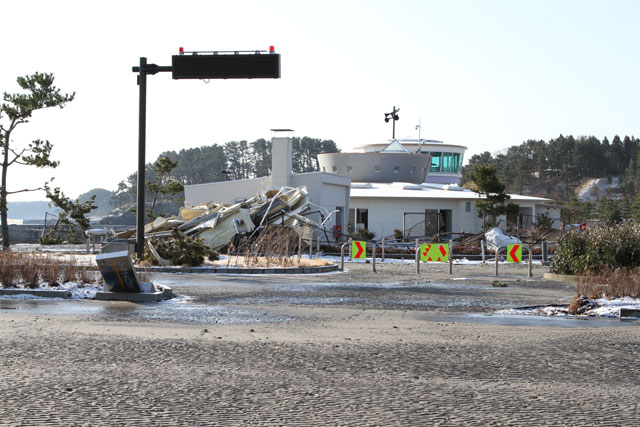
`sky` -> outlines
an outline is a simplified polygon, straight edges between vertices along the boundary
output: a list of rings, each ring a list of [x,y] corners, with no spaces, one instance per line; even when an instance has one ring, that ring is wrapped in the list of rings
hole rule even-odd
[[[32,139],[47,139],[53,144],[52,158],[60,161],[59,168],[42,170],[12,166],[8,172],[8,189],[38,188],[49,179],[72,198],[93,188],[117,189],[117,184],[138,169],[138,88],[132,67],[139,64],[141,56],[158,65],[168,65],[181,46],[187,51],[240,50],[267,50],[272,44],[281,56],[281,79],[229,80],[172,80],[170,72],[148,76],[146,162],[153,162],[161,153],[237,140],[270,139],[272,128],[293,128],[294,135],[334,140],[344,152],[363,144],[390,140],[393,126],[384,122],[384,113],[400,108],[395,137],[418,137],[417,123],[421,124],[420,137],[468,147],[466,158],[485,151],[495,152],[530,139],[548,140],[559,135],[640,136],[640,2],[616,0],[602,1],[447,0],[343,1],[214,1],[22,1],[2,1],[3,28],[0,92],[18,93],[16,77],[39,72],[52,72],[62,92],[75,92],[75,100],[62,109],[41,110],[12,134],[12,147],[25,147]],[[10,196],[9,201],[45,200],[41,191]]]

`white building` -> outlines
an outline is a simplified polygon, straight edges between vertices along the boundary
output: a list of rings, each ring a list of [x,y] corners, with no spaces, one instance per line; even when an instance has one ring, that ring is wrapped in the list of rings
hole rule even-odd
[[[377,238],[394,236],[400,234],[404,237],[425,236],[429,237],[438,231],[446,233],[478,233],[482,231],[482,223],[475,206],[475,201],[481,198],[478,194],[459,186],[463,159],[466,147],[433,140],[405,139],[357,147],[355,153],[328,153],[319,155],[318,159],[321,170],[349,176],[352,180],[349,205],[348,231],[365,228],[376,233]],[[519,205],[521,219],[535,219],[540,213],[539,208],[545,204],[544,213],[549,215],[549,199],[512,194],[509,201]],[[503,229],[506,224],[506,217],[498,218]]]
[[[326,153],[318,156],[321,172],[292,174],[292,154],[291,139],[273,137],[272,142],[272,177],[185,186],[185,204],[194,206],[208,201],[235,203],[252,197],[270,186],[307,187],[313,203],[326,213],[336,211],[325,224],[326,230],[345,233],[363,227],[376,233],[376,238],[395,236],[397,229],[406,238],[430,236],[436,232],[453,233],[478,233],[482,231],[482,222],[474,204],[481,196],[459,186],[462,162],[466,147],[446,144],[430,140],[394,140],[390,143],[361,146],[358,153]],[[542,213],[549,215],[549,199],[511,194],[510,201],[519,205],[521,217],[533,218]],[[311,216],[319,223],[320,215]]]

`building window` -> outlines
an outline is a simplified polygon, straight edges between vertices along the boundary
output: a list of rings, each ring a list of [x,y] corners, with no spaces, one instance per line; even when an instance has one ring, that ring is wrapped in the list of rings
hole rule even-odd
[[[398,166],[394,166],[394,173],[399,173],[399,168]]]
[[[451,172],[452,170],[452,153],[443,153],[442,156],[442,164],[441,171],[444,172]]]
[[[352,170],[352,166],[347,166],[347,172],[351,172]]]
[[[458,153],[453,153],[452,162],[452,166],[451,171],[455,173],[459,173],[460,171],[460,154]]]
[[[368,209],[356,209],[356,232],[358,228],[363,228],[368,229]]]
[[[332,166],[332,170],[335,174],[337,171],[337,167],[336,166]]]
[[[465,209],[467,213],[470,213],[471,211],[471,202],[467,201],[466,204],[466,205]]]
[[[381,171],[381,167],[377,165],[376,167],[375,165],[375,172],[378,173]]]
[[[430,171],[433,172],[440,172],[441,168],[441,161],[442,153],[438,153],[432,152],[431,155],[431,160]]]
[[[415,167],[411,167],[410,172],[411,174],[415,174],[416,169]]]

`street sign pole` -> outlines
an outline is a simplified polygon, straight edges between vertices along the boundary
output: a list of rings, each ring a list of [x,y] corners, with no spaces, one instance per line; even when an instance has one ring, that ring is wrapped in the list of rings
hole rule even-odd
[[[136,225],[136,253],[138,261],[142,261],[144,256],[144,237],[145,215],[145,158],[146,136],[146,101],[147,59],[141,56],[140,61],[140,66],[138,79],[139,91],[139,125],[138,148],[138,164],[137,187],[137,205],[136,212],[137,216]]]
[[[144,252],[145,199],[145,174],[146,118],[146,83],[148,74],[154,75],[159,72],[172,72],[173,79],[227,79],[280,78],[280,55],[275,53],[275,49],[271,45],[267,55],[260,54],[267,51],[199,52],[191,52],[191,55],[184,55],[184,51],[180,47],[180,55],[172,56],[172,66],[159,66],[155,64],[148,64],[145,57],[140,57],[140,65],[132,67],[132,71],[138,73],[139,97],[139,122],[138,157],[136,239],[136,254],[139,261],[143,260]]]

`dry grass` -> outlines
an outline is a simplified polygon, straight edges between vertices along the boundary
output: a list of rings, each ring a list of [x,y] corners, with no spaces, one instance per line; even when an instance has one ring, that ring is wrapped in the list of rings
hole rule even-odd
[[[27,288],[36,288],[43,284],[53,286],[72,281],[80,283],[97,283],[101,279],[99,273],[89,267],[78,265],[75,258],[60,260],[50,256],[38,256],[27,253],[16,253],[9,251],[0,252],[0,285],[5,288],[21,285]]]
[[[302,259],[301,254],[305,244],[300,238],[297,231],[289,227],[273,226],[267,226],[251,244],[242,242],[239,246],[243,249],[244,257],[244,265],[250,267],[278,267],[327,265],[326,261]]]
[[[577,295],[592,299],[601,298],[618,298],[625,297],[640,298],[640,268],[630,269],[613,269],[607,268],[598,273],[592,273],[583,275],[576,286]]]

